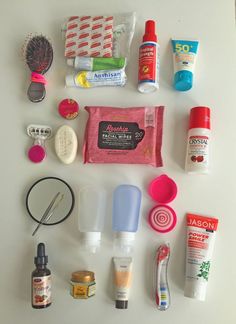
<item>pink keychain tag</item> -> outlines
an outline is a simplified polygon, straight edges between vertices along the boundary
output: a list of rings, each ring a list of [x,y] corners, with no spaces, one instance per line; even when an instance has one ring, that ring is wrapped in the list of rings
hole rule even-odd
[[[44,143],[46,142],[44,141],[51,137],[52,133],[52,130],[50,126],[40,125],[29,125],[27,128],[27,133],[30,137],[34,139],[34,143],[30,148],[28,151],[28,159],[34,163],[38,163],[43,161],[46,156],[46,152]]]

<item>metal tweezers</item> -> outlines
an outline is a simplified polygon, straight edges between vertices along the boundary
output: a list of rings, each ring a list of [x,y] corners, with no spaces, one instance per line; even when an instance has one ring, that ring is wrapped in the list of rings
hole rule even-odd
[[[61,194],[59,191],[54,197],[45,211],[39,222],[37,226],[32,234],[32,236],[34,236],[40,227],[43,223],[47,223],[49,221],[55,210],[57,208],[64,197],[64,194]]]

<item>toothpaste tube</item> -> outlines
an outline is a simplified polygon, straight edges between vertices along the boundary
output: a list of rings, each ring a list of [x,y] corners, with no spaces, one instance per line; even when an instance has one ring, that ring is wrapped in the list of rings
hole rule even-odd
[[[120,69],[124,68],[126,64],[126,59],[123,57],[116,58],[114,57],[99,57],[95,58],[91,57],[76,56],[75,58],[67,59],[67,63],[69,66],[73,66],[76,70],[91,71],[109,70]]]
[[[82,71],[74,75],[67,75],[65,80],[66,84],[67,87],[71,87],[88,88],[102,86],[124,86],[126,82],[126,75],[124,69],[118,69],[120,70],[115,70],[105,71],[105,70],[93,72]]]
[[[218,219],[202,216],[190,214],[187,214],[187,225],[186,268],[184,296],[204,301],[205,299],[211,261],[213,250],[216,232],[218,224]]]
[[[176,90],[181,91],[186,91],[192,88],[194,70],[199,42],[198,41],[182,40],[172,40],[173,53],[174,71],[174,83],[173,85]]]

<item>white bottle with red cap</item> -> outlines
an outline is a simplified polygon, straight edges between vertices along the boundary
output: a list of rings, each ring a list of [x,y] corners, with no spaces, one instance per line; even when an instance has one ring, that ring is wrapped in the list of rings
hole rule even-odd
[[[197,107],[191,108],[190,115],[189,126],[187,148],[185,166],[185,170],[190,173],[209,173],[209,147],[211,130],[210,129],[210,108],[201,106]]]

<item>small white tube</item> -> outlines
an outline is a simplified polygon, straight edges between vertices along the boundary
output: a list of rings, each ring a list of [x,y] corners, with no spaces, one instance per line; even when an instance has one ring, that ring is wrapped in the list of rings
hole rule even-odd
[[[114,276],[115,290],[115,307],[119,309],[127,309],[128,307],[129,292],[131,283],[132,271],[132,258],[130,257],[115,257],[113,258],[114,266],[114,270],[115,278]]]
[[[187,214],[187,230],[186,253],[186,268],[185,281],[184,296],[204,301],[205,299],[211,261],[214,246],[215,236],[218,224],[218,219],[202,216],[190,214]]]
[[[87,71],[114,70],[122,69],[125,67],[126,63],[126,58],[122,57],[117,58],[113,57],[90,57],[76,56],[75,58],[67,59],[67,63],[68,65],[73,67],[77,70],[83,71]]]
[[[173,53],[174,71],[174,80],[173,84],[174,88],[178,91],[186,91],[192,88],[194,71],[199,43],[198,41],[190,40],[172,40]]]
[[[93,71],[82,71],[74,75],[67,75],[65,80],[66,84],[67,87],[71,87],[88,88],[102,86],[124,86],[126,82],[126,76],[124,68],[119,70],[112,70],[106,71],[106,70],[91,72]]]

